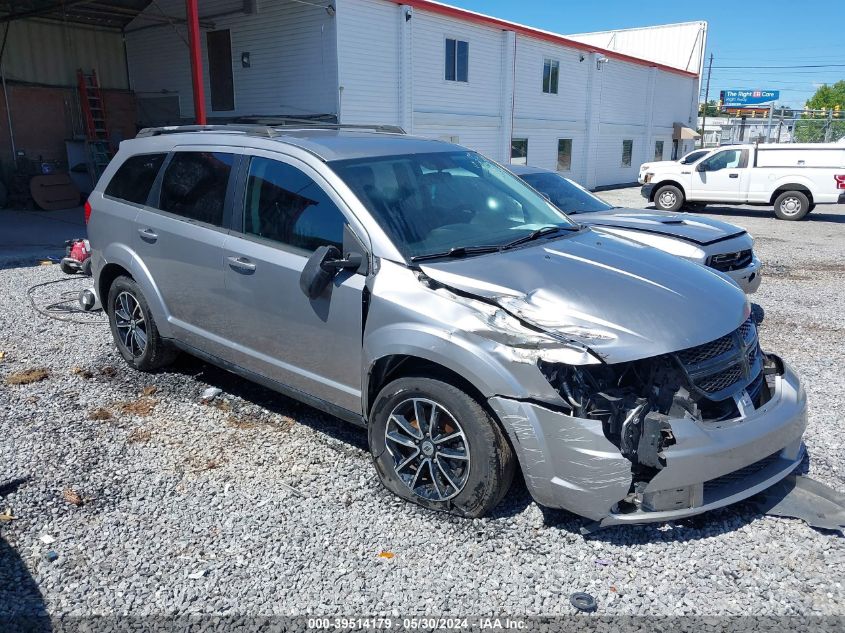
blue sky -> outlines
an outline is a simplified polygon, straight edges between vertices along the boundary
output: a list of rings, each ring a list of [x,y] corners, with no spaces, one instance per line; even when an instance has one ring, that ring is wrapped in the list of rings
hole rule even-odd
[[[575,2],[567,0],[442,0],[449,4],[565,34],[705,19],[709,24],[707,55],[714,54],[710,96],[717,99],[720,90],[732,88],[780,89],[780,104],[801,108],[819,85],[845,79],[845,0],[823,0],[814,3],[777,0],[762,2],[695,2],[688,0],[665,0],[658,2],[647,0],[594,0],[590,2]],[[725,66],[804,66],[842,63],[841,67],[772,69],[762,68],[721,68]]]

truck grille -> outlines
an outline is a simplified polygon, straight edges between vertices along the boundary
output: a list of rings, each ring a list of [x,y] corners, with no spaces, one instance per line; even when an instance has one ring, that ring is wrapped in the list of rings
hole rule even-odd
[[[675,354],[683,369],[693,391],[713,401],[726,400],[752,385],[762,372],[762,357],[757,338],[756,326],[750,318],[733,332],[708,343],[683,350]]]
[[[713,255],[707,259],[707,266],[711,267],[722,272],[726,272],[744,269],[751,263],[753,256],[751,248],[743,251]]]

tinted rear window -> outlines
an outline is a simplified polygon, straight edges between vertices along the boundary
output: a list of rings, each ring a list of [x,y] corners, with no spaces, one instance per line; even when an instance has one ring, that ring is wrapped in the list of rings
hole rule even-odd
[[[145,204],[152,186],[166,155],[167,154],[143,154],[130,157],[120,166],[105,189],[105,195],[138,204]]]
[[[214,152],[176,152],[166,169],[162,183],[159,208],[183,217],[219,226],[223,224],[225,198],[234,158],[233,154]]]

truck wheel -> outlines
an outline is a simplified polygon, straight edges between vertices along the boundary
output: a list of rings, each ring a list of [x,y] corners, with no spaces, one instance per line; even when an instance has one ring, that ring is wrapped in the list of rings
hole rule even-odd
[[[376,398],[370,418],[368,439],[375,467],[383,486],[398,496],[429,509],[471,518],[481,517],[497,505],[511,485],[516,464],[513,452],[502,429],[484,408],[471,396],[454,386],[438,380],[422,377],[406,377],[395,380],[384,387]]]
[[[777,218],[784,220],[789,220],[793,221],[803,219],[810,210],[810,204],[808,198],[803,192],[797,191],[788,191],[780,194],[776,199],[774,205],[774,211]]]
[[[681,209],[685,202],[684,195],[680,189],[673,185],[666,185],[659,188],[654,195],[654,203],[657,208],[663,211],[677,211]]]

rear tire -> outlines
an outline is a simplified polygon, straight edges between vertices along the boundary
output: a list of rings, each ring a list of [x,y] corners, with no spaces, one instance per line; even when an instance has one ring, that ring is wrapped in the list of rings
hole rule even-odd
[[[494,508],[506,494],[513,480],[516,460],[502,429],[479,402],[460,389],[439,380],[420,377],[408,377],[395,380],[384,387],[376,398],[370,418],[368,437],[375,468],[383,485],[397,496],[427,508],[469,518],[481,517]]]
[[[147,302],[136,282],[129,277],[121,276],[116,278],[109,289],[107,301],[105,305],[114,341],[119,351],[129,366],[139,371],[150,372],[161,368],[173,362],[179,352],[161,338]]]
[[[802,191],[787,191],[780,194],[776,199],[774,205],[774,212],[777,218],[784,220],[795,221],[803,219],[810,210],[810,205],[808,197]]]
[[[654,201],[656,208],[662,211],[673,212],[680,210],[683,206],[685,201],[683,192],[677,187],[673,185],[664,185],[655,192]]]

